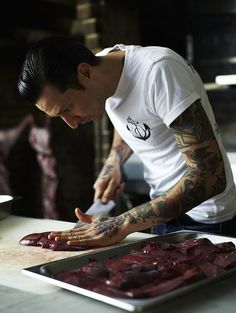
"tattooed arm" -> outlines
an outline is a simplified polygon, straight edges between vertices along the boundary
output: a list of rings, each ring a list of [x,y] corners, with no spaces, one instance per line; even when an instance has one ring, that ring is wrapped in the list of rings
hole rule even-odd
[[[226,180],[223,159],[209,120],[200,102],[198,101],[193,104],[181,115],[172,123],[170,127],[185,161],[189,169],[179,182],[164,194],[153,200],[137,207],[123,214],[124,221],[129,221],[131,231],[136,231],[145,229],[154,225],[164,223],[190,210],[210,198],[224,191],[226,187]]]
[[[188,167],[186,174],[169,190],[164,194],[144,204],[138,206],[116,217],[100,218],[95,219],[92,223],[77,229],[72,232],[54,233],[51,238],[57,237],[57,240],[67,240],[70,245],[76,244],[102,246],[110,245],[123,239],[130,233],[143,230],[149,228],[154,225],[164,223],[188,211],[208,199],[224,191],[226,184],[224,165],[220,151],[211,126],[203,108],[199,101],[192,105],[172,123],[170,127],[185,161]],[[89,218],[78,209],[76,209],[76,214],[79,219],[86,221]]]
[[[123,185],[121,182],[121,166],[129,157],[133,153],[129,146],[125,143],[116,131],[114,131],[113,141],[110,153],[94,185],[95,193],[94,200],[99,198],[105,203],[112,199],[116,198],[123,190]]]

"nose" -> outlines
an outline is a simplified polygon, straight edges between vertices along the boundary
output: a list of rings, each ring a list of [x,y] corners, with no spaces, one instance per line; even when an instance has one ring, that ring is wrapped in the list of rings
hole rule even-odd
[[[80,118],[76,116],[73,117],[69,116],[61,116],[61,117],[66,124],[73,129],[76,129],[80,123]]]

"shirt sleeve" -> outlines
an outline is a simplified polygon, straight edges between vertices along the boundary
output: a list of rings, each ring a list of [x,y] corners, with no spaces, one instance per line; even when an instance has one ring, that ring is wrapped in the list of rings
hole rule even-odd
[[[153,65],[150,71],[146,86],[148,98],[149,100],[150,110],[159,116],[167,126],[167,127],[193,103],[200,98],[197,83],[199,77],[192,67],[183,64],[176,60],[167,58],[157,62]]]

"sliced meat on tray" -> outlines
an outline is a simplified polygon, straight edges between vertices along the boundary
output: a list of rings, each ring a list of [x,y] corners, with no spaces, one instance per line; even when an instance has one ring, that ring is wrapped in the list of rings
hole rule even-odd
[[[92,260],[83,266],[75,270],[62,272],[55,275],[55,278],[67,283],[71,284],[109,296],[121,298],[148,298],[158,296],[205,278],[214,277],[223,272],[227,269],[236,266],[236,252],[234,244],[229,242],[214,244],[206,238],[185,240],[178,243],[156,242],[146,242],[144,246],[136,250],[132,250],[125,255],[119,256],[113,256],[102,261]]]

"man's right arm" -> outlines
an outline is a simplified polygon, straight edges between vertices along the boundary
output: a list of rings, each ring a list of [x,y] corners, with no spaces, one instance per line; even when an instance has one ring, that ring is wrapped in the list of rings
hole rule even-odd
[[[121,181],[121,166],[130,156],[133,152],[129,146],[127,145],[116,131],[114,131],[113,141],[111,149],[109,154],[99,175],[94,185],[95,192],[94,201],[99,198],[102,202],[107,203],[111,199],[116,198],[123,190],[124,185]]]

